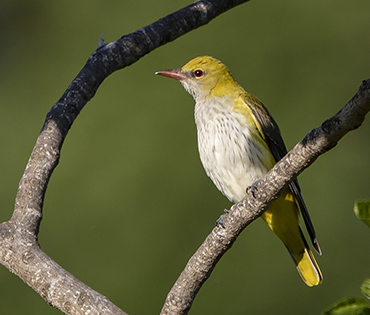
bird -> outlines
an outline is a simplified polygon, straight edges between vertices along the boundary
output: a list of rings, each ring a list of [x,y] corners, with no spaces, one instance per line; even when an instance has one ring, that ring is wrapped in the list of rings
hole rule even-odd
[[[244,90],[236,81],[227,67],[219,60],[210,56],[200,56],[191,60],[181,68],[157,71],[156,74],[178,80],[195,101],[194,115],[197,131],[198,149],[201,161],[206,173],[221,193],[234,203],[238,202],[246,196],[246,187],[252,187],[255,182],[263,177],[287,152],[279,127],[266,108],[258,98]],[[318,254],[322,254],[307,208],[303,199],[298,181],[295,179],[277,200],[272,202],[267,210],[263,213],[262,218],[283,243],[289,252],[303,281],[310,287],[320,284],[324,278],[313,254],[310,249],[299,225],[299,216],[302,215],[309,236],[312,244]]]

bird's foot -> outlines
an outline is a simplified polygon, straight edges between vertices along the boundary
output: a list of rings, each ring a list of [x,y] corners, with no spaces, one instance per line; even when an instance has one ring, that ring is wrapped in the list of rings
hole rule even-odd
[[[255,196],[255,195],[257,192],[258,191],[257,184],[258,181],[254,182],[250,187],[249,185],[246,189],[246,193],[249,194],[250,192],[253,196],[254,198]]]
[[[226,209],[224,209],[224,214],[219,217],[216,221],[216,226],[220,227],[225,228],[225,226],[223,222],[223,219],[225,215],[226,214],[230,212],[230,210]]]

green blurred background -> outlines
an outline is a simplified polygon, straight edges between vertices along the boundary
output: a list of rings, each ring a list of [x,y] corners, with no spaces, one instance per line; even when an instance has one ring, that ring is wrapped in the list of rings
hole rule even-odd
[[[356,92],[362,80],[370,77],[370,0],[259,1],[255,0],[233,9],[208,24],[149,54],[133,65],[112,75],[105,81],[74,123],[63,146],[60,164],[54,172],[47,191],[39,239],[43,249],[62,266],[130,314],[158,314],[168,292],[187,261],[213,227],[216,220],[230,204],[217,190],[206,176],[198,158],[192,99],[177,82],[153,75],[156,70],[180,67],[193,57],[205,54],[213,55],[227,64],[240,84],[263,101],[279,124],[289,149],[309,131],[337,112]],[[190,314],[316,314],[344,296],[361,296],[359,286],[370,273],[370,231],[352,212],[354,200],[370,197],[369,159],[370,123],[366,120],[362,127],[346,136],[333,150],[321,157],[299,177],[324,255],[317,258],[324,275],[323,285],[309,289],[301,280],[285,248],[260,219],[248,227],[218,265],[197,296]],[[154,2],[146,0],[126,1],[40,1],[2,0],[0,12],[0,117],[1,177],[0,220],[8,220],[11,214],[18,183],[48,110],[59,98],[96,48],[102,32],[108,43],[191,3],[187,1],[162,0]],[[0,267],[0,301],[2,314],[60,314],[8,270]]]

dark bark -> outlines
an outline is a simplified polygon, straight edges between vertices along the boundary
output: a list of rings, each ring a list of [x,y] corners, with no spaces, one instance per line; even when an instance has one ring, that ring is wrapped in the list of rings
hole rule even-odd
[[[100,314],[125,314],[105,297],[78,280],[57,264],[39,248],[37,237],[42,217],[43,203],[48,182],[59,160],[60,152],[63,142],[72,124],[85,105],[95,94],[98,88],[105,78],[115,71],[130,65],[154,49],[171,41],[194,29],[207,23],[220,14],[249,0],[213,0],[211,1],[198,1],[172,14],[167,16],[148,26],[105,45],[99,42],[99,47],[89,58],[85,65],[56,104],[49,111],[23,175],[20,181],[15,203],[15,208],[11,219],[7,222],[0,224],[0,263],[22,279],[27,284],[37,292],[50,304],[67,314]]]
[[[70,127],[87,102],[92,98],[105,78],[115,71],[130,65],[151,51],[208,22],[220,14],[248,0],[240,1],[213,0],[215,1],[199,1],[144,28],[98,48],[90,57],[86,64],[62,96],[49,112],[20,182],[12,218],[7,222],[0,224],[0,263],[18,276],[50,304],[67,314],[115,314],[125,314],[105,297],[78,280],[57,264],[40,249],[37,239],[42,215],[44,197],[51,174],[58,163],[61,147]],[[200,287],[209,276],[217,262],[232,245],[236,238],[247,225],[260,216],[268,206],[289,183],[293,179],[312,163],[317,157],[336,145],[341,137],[361,124],[370,107],[370,81],[364,81],[359,91],[351,101],[336,115],[311,132],[269,172],[265,178],[257,183],[253,194],[249,191],[245,199],[232,207],[230,212],[222,217],[223,225],[216,226],[189,262],[167,297],[161,314],[183,314],[187,313]]]

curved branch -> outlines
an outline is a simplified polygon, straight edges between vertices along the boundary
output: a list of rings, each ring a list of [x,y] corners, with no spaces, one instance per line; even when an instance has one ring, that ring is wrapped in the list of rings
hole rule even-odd
[[[278,198],[280,194],[289,184],[295,178],[314,162],[318,157],[334,147],[337,143],[346,133],[359,127],[370,109],[370,79],[363,82],[355,96],[335,115],[323,123],[320,127],[313,130],[309,133],[282,159],[270,171],[263,179],[255,183],[255,190],[247,189],[247,195],[243,200],[231,207],[230,211],[221,217],[222,223],[216,226],[191,258],[169,293],[160,314],[187,314],[196,295],[213,270],[217,263],[226,251],[230,249],[237,237],[249,224],[262,215],[272,201]]]
[[[11,220],[0,225],[0,263],[18,276],[43,297],[50,304],[67,314],[83,314],[87,313],[98,314],[125,314],[105,297],[79,281],[57,264],[40,249],[37,238],[40,225],[44,198],[48,183],[53,171],[58,164],[61,147],[70,127],[84,106],[94,95],[105,78],[115,71],[130,65],[151,51],[207,23],[222,13],[249,0],[210,0],[208,1],[198,1],[146,27],[100,47],[92,54],[83,68],[62,96],[49,112],[20,182],[16,198],[14,211]]]
[[[42,129],[27,165],[19,186],[12,220],[29,225],[31,231],[37,233],[41,219],[42,208],[44,196],[50,176],[58,163],[60,150],[64,140],[72,124],[85,105],[95,94],[102,81],[113,72],[128,66],[135,62],[148,53],[161,46],[207,23],[222,13],[249,0],[214,0],[212,1],[198,1],[147,26],[106,45],[100,47],[92,54],[83,68],[58,101],[48,113]]]

